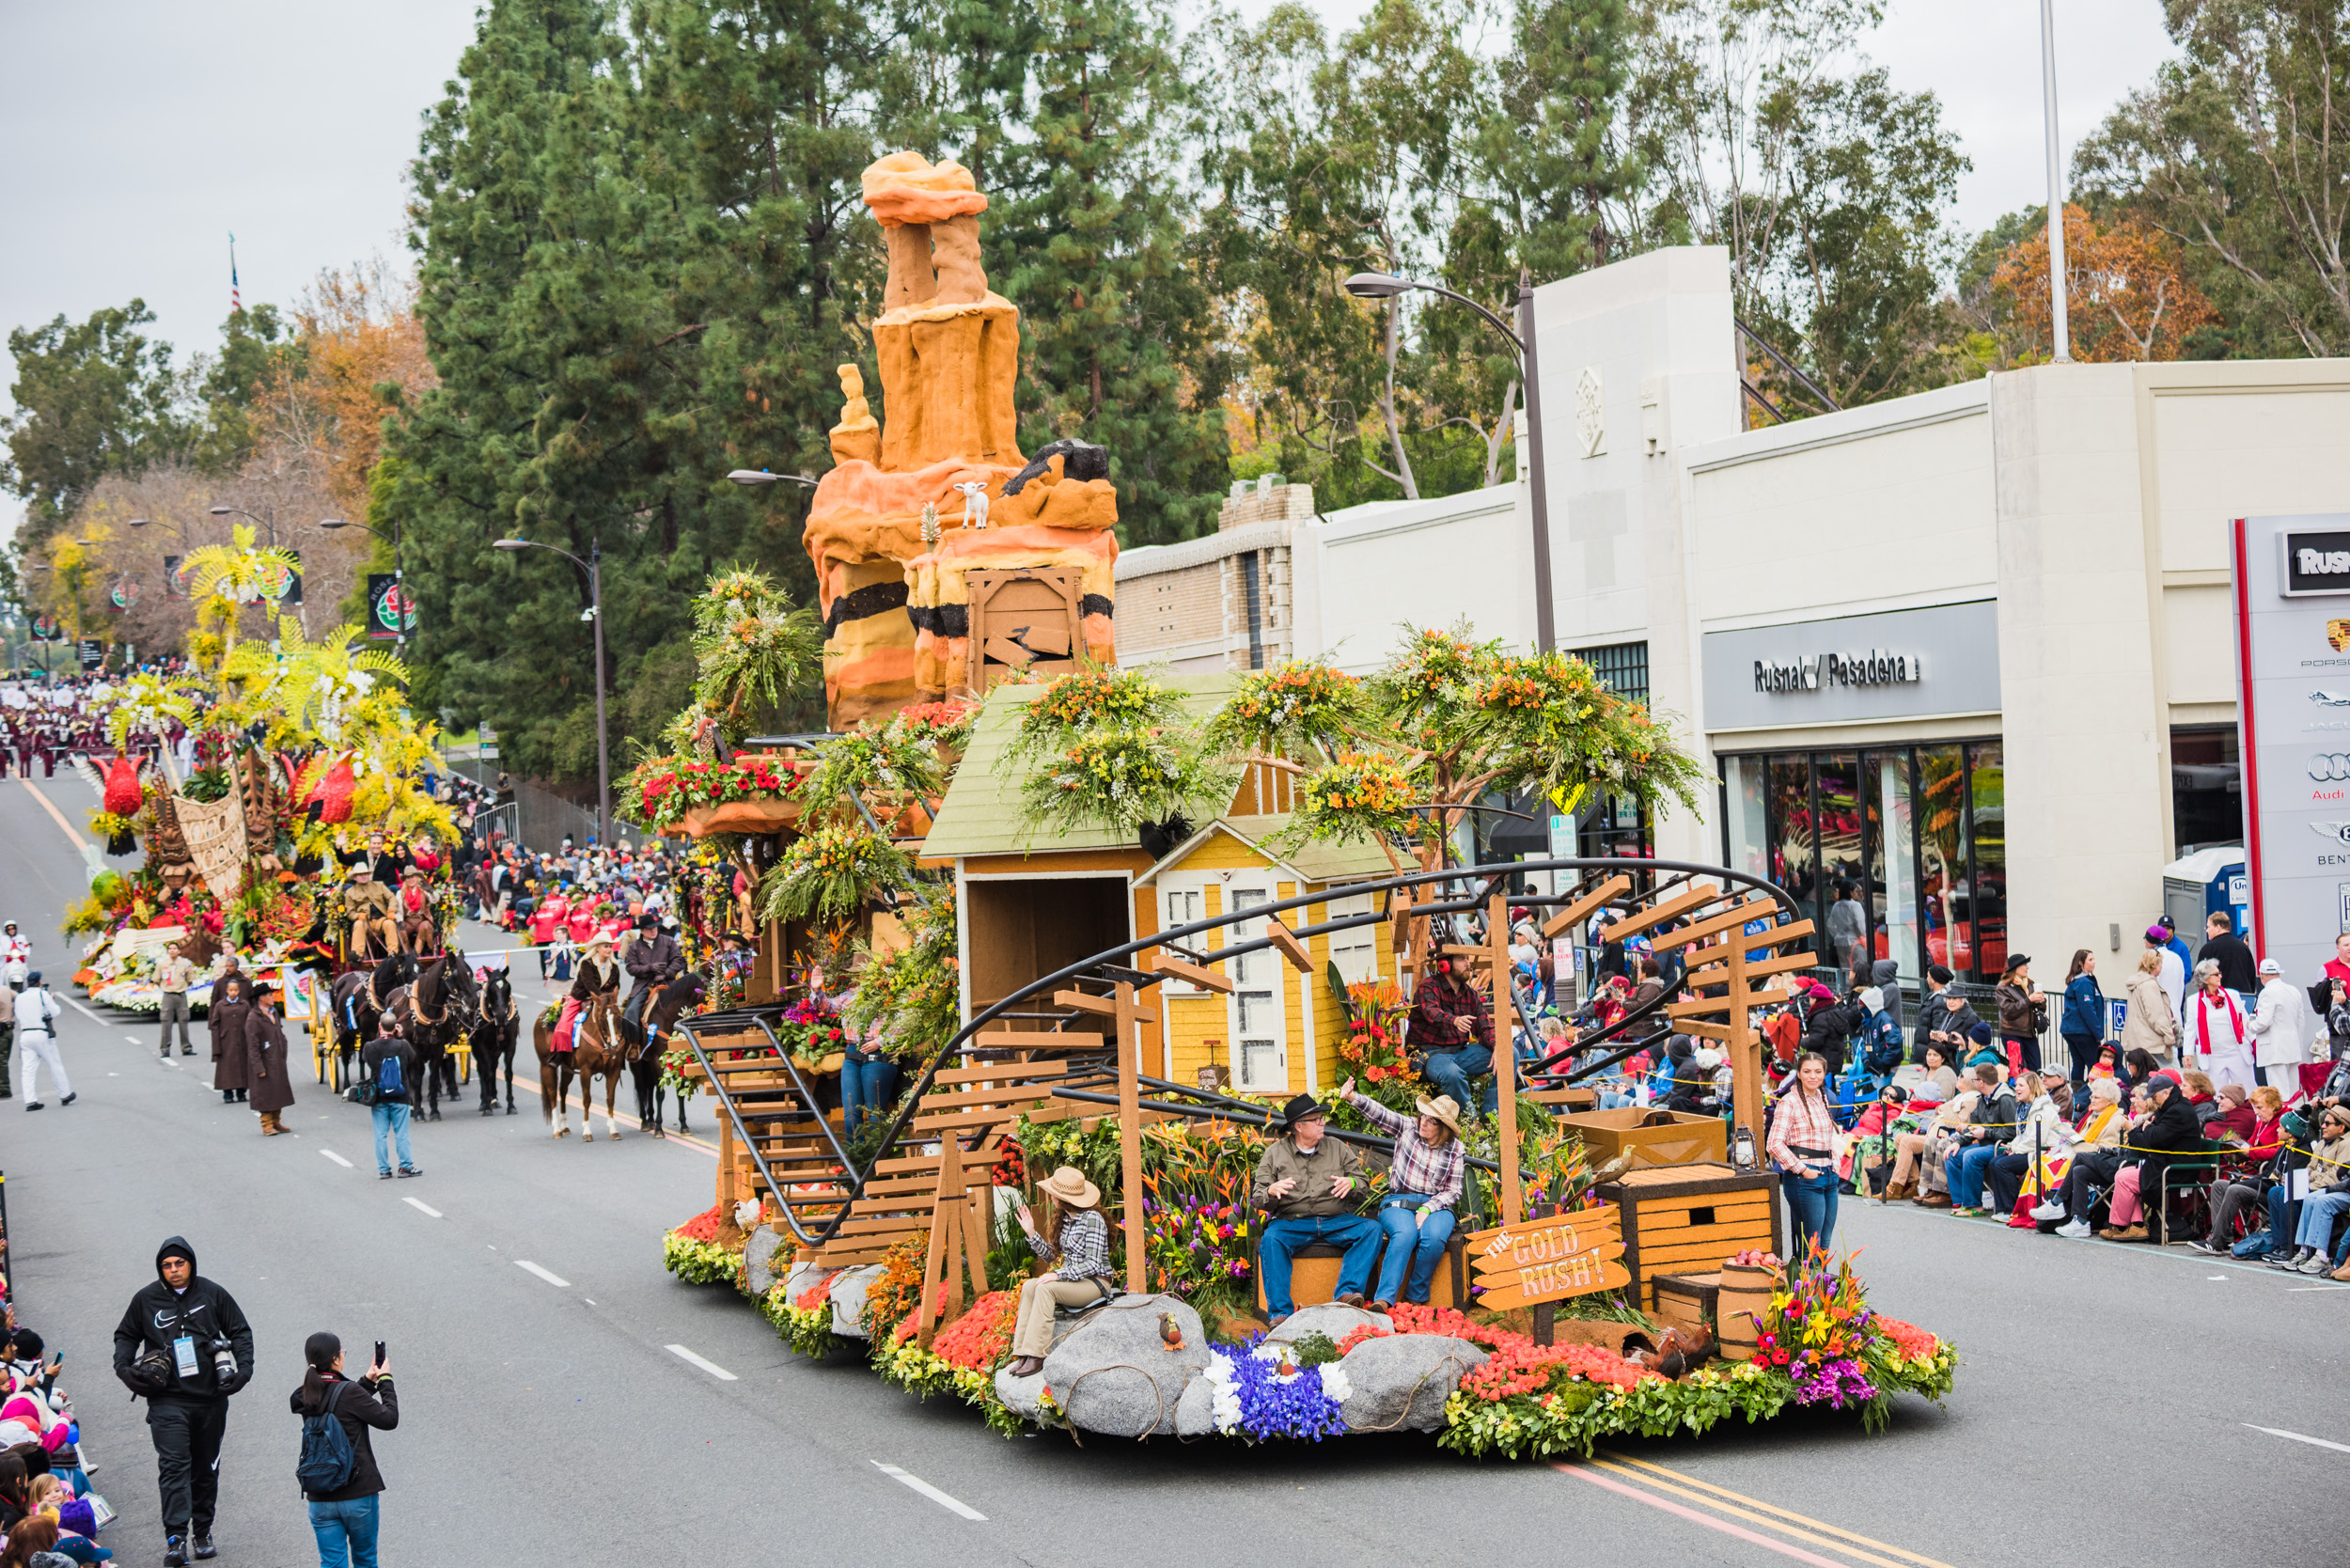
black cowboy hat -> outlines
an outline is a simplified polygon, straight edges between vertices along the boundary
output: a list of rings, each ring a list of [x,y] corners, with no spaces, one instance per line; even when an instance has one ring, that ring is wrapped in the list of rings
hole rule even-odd
[[[1283,1125],[1285,1130],[1292,1129],[1301,1121],[1310,1117],[1327,1117],[1324,1107],[1310,1094],[1298,1094],[1286,1104],[1283,1110]]]

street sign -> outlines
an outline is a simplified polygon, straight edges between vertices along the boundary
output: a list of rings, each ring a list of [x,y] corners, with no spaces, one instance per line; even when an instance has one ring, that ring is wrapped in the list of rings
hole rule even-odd
[[[1597,1209],[1580,1210],[1470,1234],[1465,1240],[1476,1284],[1483,1288],[1476,1305],[1496,1311],[1604,1291],[1628,1289],[1632,1276],[1620,1261],[1625,1251],[1619,1210],[1611,1205]]]

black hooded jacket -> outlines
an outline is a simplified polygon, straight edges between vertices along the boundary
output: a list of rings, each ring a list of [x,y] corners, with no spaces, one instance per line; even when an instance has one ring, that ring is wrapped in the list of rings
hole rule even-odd
[[[156,1279],[135,1293],[114,1334],[114,1370],[133,1394],[163,1403],[207,1403],[224,1400],[249,1382],[254,1371],[254,1342],[250,1326],[231,1294],[194,1271],[196,1258],[183,1237],[167,1238],[156,1254]],[[175,1293],[162,1278],[162,1262],[171,1255],[185,1258],[191,1265],[191,1281],[184,1291]],[[179,1376],[172,1343],[182,1332],[194,1338],[197,1372],[185,1380]],[[213,1341],[228,1340],[237,1370],[232,1383],[223,1388],[213,1369]],[[150,1349],[161,1351],[167,1369],[163,1383],[151,1384],[134,1372],[134,1363]]]

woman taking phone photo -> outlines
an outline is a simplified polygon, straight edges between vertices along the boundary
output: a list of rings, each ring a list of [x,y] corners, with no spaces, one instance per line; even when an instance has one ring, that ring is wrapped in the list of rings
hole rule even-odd
[[[293,1415],[306,1419],[331,1412],[348,1439],[352,1464],[342,1485],[305,1494],[322,1568],[376,1568],[380,1514],[378,1495],[385,1489],[371,1450],[369,1429],[394,1430],[400,1418],[389,1365],[381,1353],[361,1380],[352,1384],[343,1377],[344,1358],[339,1339],[330,1332],[312,1334],[305,1343],[306,1375],[289,1402]]]

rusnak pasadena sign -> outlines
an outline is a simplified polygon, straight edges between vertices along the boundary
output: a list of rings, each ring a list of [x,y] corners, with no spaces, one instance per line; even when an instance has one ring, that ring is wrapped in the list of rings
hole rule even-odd
[[[1857,723],[1931,715],[1996,715],[2000,712],[1997,603],[1982,601],[1707,632],[1702,636],[1703,728],[1710,732]]]
[[[1872,649],[1864,653],[1841,654],[1832,651],[1787,662],[1752,661],[1755,692],[1776,694],[1821,690],[1824,682],[1833,686],[1877,686],[1920,682],[1923,678],[1923,658],[1919,654],[1888,652]]]

